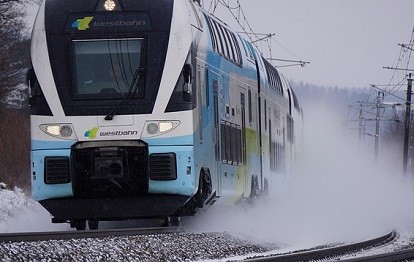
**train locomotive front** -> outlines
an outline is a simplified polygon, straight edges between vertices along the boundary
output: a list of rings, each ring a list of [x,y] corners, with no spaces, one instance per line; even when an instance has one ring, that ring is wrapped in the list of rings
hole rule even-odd
[[[34,25],[31,50],[32,68],[29,73],[30,87],[31,125],[32,195],[53,215],[52,222],[68,222],[81,230],[89,220],[91,228],[97,228],[97,221],[150,217],[176,217],[186,212],[192,212],[198,203],[199,177],[193,154],[195,96],[193,90],[192,47],[194,43],[191,24],[193,10],[190,1],[153,0],[95,0],[91,1],[75,0],[67,1],[45,0],[41,6]]]

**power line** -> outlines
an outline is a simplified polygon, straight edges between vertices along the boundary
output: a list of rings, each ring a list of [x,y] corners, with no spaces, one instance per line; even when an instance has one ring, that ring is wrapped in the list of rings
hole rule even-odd
[[[264,48],[259,48],[257,44],[259,42],[266,41],[269,54],[272,59],[272,43],[274,42],[281,47],[300,62],[293,64],[282,66],[275,66],[275,67],[298,66],[296,65],[304,66],[310,62],[304,62],[299,58],[292,52],[287,48],[279,42],[274,39],[275,34],[264,34],[256,33],[249,22],[239,0],[234,0],[237,2],[230,4],[231,0],[210,0],[210,6],[208,12],[215,14],[218,5],[220,4],[227,9],[242,30],[244,32],[238,32],[244,34],[245,34],[252,44],[260,51],[262,56],[264,56],[263,51]]]

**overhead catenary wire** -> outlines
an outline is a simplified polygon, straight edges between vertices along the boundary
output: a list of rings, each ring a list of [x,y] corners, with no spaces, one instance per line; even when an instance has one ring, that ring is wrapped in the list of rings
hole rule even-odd
[[[386,69],[393,70],[392,74],[388,83],[384,85],[376,85],[372,84],[370,85],[371,89],[365,101],[366,102],[360,102],[360,107],[349,107],[355,112],[354,117],[355,117],[357,111],[367,115],[376,115],[376,136],[379,135],[378,126],[379,121],[395,121],[400,123],[404,122],[394,116],[390,116],[386,113],[390,110],[385,110],[385,103],[378,104],[378,102],[368,102],[374,99],[376,91],[381,90],[385,97],[393,97],[398,99],[399,103],[392,103],[391,106],[395,110],[397,105],[405,109],[406,112],[411,110],[411,106],[407,99],[400,96],[397,93],[411,81],[409,76],[407,76],[409,72],[414,71],[410,66],[414,43],[414,24],[411,31],[410,40],[408,44],[398,44],[400,47],[396,58],[391,66],[383,67]],[[363,103],[366,106],[377,104],[372,109],[377,109],[377,114],[369,110],[363,109]],[[382,106],[382,113],[378,112]],[[407,127],[407,120],[405,120],[405,124]],[[361,120],[360,117],[358,124]]]
[[[243,32],[237,32],[243,34],[244,34],[263,56],[265,56],[263,50],[267,49],[269,54],[270,58],[274,58],[272,54],[273,50],[272,43],[276,43],[278,45],[291,55],[297,59],[293,64],[278,66],[273,66],[278,67],[296,66],[298,65],[303,66],[311,62],[302,63],[302,59],[301,59],[291,51],[278,41],[274,39],[275,34],[266,34],[256,33],[251,25],[248,20],[239,0],[209,0],[209,5],[208,9],[205,8],[207,4],[203,3],[203,7],[209,12],[213,14],[216,12],[218,5],[221,5],[228,10],[231,15],[235,20]],[[266,48],[260,48],[257,43],[261,43],[265,40]]]

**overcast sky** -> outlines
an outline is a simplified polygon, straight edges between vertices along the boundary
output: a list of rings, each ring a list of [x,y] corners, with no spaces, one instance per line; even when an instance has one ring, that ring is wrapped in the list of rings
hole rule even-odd
[[[298,82],[302,81],[326,86],[355,87],[366,87],[372,84],[388,84],[392,75],[392,70],[383,69],[384,66],[390,66],[394,65],[400,50],[399,44],[409,44],[414,23],[414,0],[239,0],[250,25],[257,33],[274,33],[272,44],[272,58],[309,61],[311,63],[303,68],[299,66],[280,68],[279,70],[292,80]],[[219,5],[216,10],[216,15],[238,31],[233,17],[223,6]],[[220,0],[234,6],[238,0]],[[211,0],[203,0],[207,10]],[[274,65],[283,65],[278,62]]]
[[[312,62],[303,69],[299,66],[283,68],[279,68],[289,79],[329,86],[339,86],[366,87],[372,84],[388,84],[391,78],[392,70],[383,69],[384,66],[392,66],[398,57],[400,49],[399,43],[409,44],[414,23],[414,0],[239,0],[249,22],[253,29],[260,33],[275,33],[272,49],[272,57],[283,59],[299,59]],[[216,15],[229,24],[233,25],[232,16],[223,6],[217,6]],[[235,0],[222,0],[233,5],[238,1]],[[276,43],[278,42],[287,48],[289,52]],[[207,4],[212,0],[204,0],[207,9]]]

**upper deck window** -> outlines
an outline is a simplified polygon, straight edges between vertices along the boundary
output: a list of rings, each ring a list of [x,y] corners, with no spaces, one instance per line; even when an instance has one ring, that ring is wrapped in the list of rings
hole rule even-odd
[[[138,73],[143,66],[143,39],[101,39],[97,40],[73,40],[73,61],[72,72],[73,94],[74,99],[107,99],[122,98],[126,96],[141,97],[144,95],[143,84],[143,77]]]
[[[210,31],[213,47],[214,51],[218,53],[228,60],[234,63],[234,64],[241,65],[242,63],[241,55],[241,51],[238,43],[234,33],[207,15],[205,15]]]
[[[283,93],[282,83],[278,72],[274,66],[270,64],[267,60],[263,59],[267,73],[267,76],[270,88],[274,90],[280,94],[284,94]]]
[[[247,58],[252,62],[256,61],[255,60],[255,56],[254,58],[253,52],[250,46],[246,40],[239,35],[240,42],[241,42],[245,51]]]

